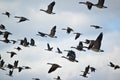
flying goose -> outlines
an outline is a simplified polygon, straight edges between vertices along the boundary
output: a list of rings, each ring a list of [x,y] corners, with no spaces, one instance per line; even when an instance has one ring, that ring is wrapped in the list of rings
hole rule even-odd
[[[57,36],[55,36],[56,30],[56,26],[54,26],[51,30],[49,34],[47,35],[52,38],[57,38]]]
[[[82,45],[84,44],[80,41],[78,46],[76,47],[72,47],[70,48],[74,48],[80,51],[85,51],[87,50],[82,49],[86,47]]]
[[[79,76],[82,76],[86,78],[88,78],[87,74],[89,74],[90,65],[88,65],[85,69],[85,71],[80,71],[84,73],[83,74]]]
[[[103,52],[105,51],[100,49],[101,45],[101,42],[103,37],[103,33],[101,32],[95,41],[91,41],[90,45],[89,43],[88,49],[92,49],[94,51],[99,52]]]
[[[96,68],[92,67],[90,67],[91,72],[95,72]]]
[[[95,5],[91,2],[87,1],[85,2],[79,2],[79,4],[84,4],[88,6],[86,7],[90,10],[91,10],[93,5]]]
[[[52,79],[61,80],[60,76],[57,76],[57,78],[54,78]]]
[[[79,35],[83,35],[80,33],[73,33],[76,34],[75,39],[75,40],[79,38],[81,36]]]
[[[49,43],[47,43],[47,48],[49,48],[44,50],[52,51],[53,47],[50,47]]]
[[[108,8],[105,6],[104,5],[105,0],[98,0],[98,3],[93,5],[96,6],[98,8]]]
[[[78,60],[76,60],[76,55],[74,51],[70,50],[63,50],[65,51],[69,52],[68,53],[66,57],[64,56],[61,57],[64,58],[72,62],[78,62]]]
[[[53,1],[53,2],[49,4],[47,10],[40,9],[40,11],[43,11],[49,14],[54,14],[56,13],[52,12],[53,10],[54,4],[55,6],[55,1]]]
[[[37,46],[35,44],[35,40],[32,38],[31,37],[30,45],[33,46]]]
[[[73,29],[69,27],[67,27],[67,30],[66,28],[62,28],[62,30],[66,30],[66,34],[67,33],[70,34],[71,32],[72,30],[73,32]]]
[[[97,25],[90,25],[90,27],[94,27],[96,29],[100,29],[103,28]]]
[[[13,77],[13,70],[9,70],[9,74],[7,74],[8,76]]]
[[[6,30],[6,28],[2,23],[0,26],[1,31],[2,30]]]
[[[62,52],[57,46],[57,53],[58,53],[62,54]]]
[[[15,55],[17,55],[17,53],[12,51],[10,52],[7,51],[7,53],[10,53],[12,55],[10,56],[11,58]]]
[[[120,68],[120,66],[118,65],[116,65],[111,62],[108,63],[111,63],[107,66],[113,67],[115,70]]]
[[[20,61],[17,60],[15,61],[14,62],[14,68],[17,68],[18,66],[18,62]]]
[[[25,22],[23,21],[28,21],[30,20],[25,17],[14,16],[16,17],[13,18],[19,18],[19,21],[16,23]]]
[[[50,73],[54,71],[58,68],[61,68],[61,66],[57,64],[53,63],[48,63],[46,64],[52,65],[50,69],[49,68],[48,73]]]
[[[42,37],[48,37],[45,35],[49,35],[47,34],[42,32],[38,32],[38,34],[35,34]]]
[[[13,48],[18,50],[18,51],[22,50],[19,46],[17,48]]]
[[[5,15],[9,18],[11,14],[10,13],[10,12],[5,11],[7,12],[1,14]]]
[[[8,39],[8,36],[11,35],[12,35],[12,33],[7,31],[3,32],[3,37],[6,39]]]

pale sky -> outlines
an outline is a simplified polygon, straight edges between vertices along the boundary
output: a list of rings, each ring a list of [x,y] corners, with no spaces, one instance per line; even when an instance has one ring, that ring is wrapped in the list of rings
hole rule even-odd
[[[52,80],[59,75],[60,76],[62,80],[85,80],[87,79],[81,76],[80,75],[85,68],[85,67],[89,65],[96,68],[96,72],[88,74],[88,76],[87,80],[120,80],[120,69],[116,70],[108,66],[106,65],[108,65],[110,61],[116,64],[120,65],[120,31],[120,4],[119,6],[120,1],[118,0],[105,0],[105,4],[103,4],[109,8],[103,9],[101,9],[94,7],[90,10],[87,9],[86,5],[78,4],[78,2],[83,1],[83,2],[87,0],[55,0],[56,3],[53,10],[56,14],[54,15],[47,14],[39,10],[42,9],[46,9],[48,4],[52,2],[53,0],[5,0],[0,0],[0,24],[4,24],[6,27],[7,31],[14,33],[8,37],[10,38],[8,39],[16,39],[14,40],[22,39],[26,36],[29,42],[32,37],[35,41],[37,46],[35,47],[24,47],[18,44],[20,43],[18,42],[15,44],[10,43],[8,44],[1,42],[0,43],[0,53],[6,64],[10,63],[13,64],[15,60],[19,60],[19,62],[18,66],[29,66],[33,69],[28,70],[24,70],[20,73],[15,70],[14,69],[13,76],[13,77],[8,76],[8,68],[6,71],[0,70],[0,80],[32,80],[32,78],[40,78],[40,80]],[[79,41],[83,41],[86,39],[90,39],[94,40],[102,31],[103,33],[103,38],[101,48],[105,51],[101,53],[99,52],[95,52],[91,50],[86,50],[86,52],[80,51],[75,50],[70,48],[72,46],[77,46],[79,42]],[[74,50],[76,54],[76,58],[79,62],[77,63],[68,61],[68,60],[61,58],[62,55],[66,56],[68,52],[64,52],[65,49],[69,49]],[[53,38],[55,39],[48,37],[44,38],[36,35],[38,31],[49,33],[51,28],[56,25],[56,36],[59,38]],[[74,32],[79,32],[83,34],[80,38],[76,40],[74,39],[75,35],[72,33],[68,34],[64,31],[60,29],[65,28],[67,28],[68,26],[74,29]],[[58,69],[52,73],[48,74],[48,71],[51,66],[46,64],[49,62],[50,63],[56,63],[62,66],[62,68]],[[18,19],[14,18],[14,16],[23,16],[31,20],[29,21],[22,22],[17,24],[18,20]],[[53,51],[49,52],[44,50],[47,48],[47,43],[49,43],[52,47],[53,45]],[[11,58],[10,59],[10,55],[6,53],[8,51],[14,51],[18,54]],[[100,29],[96,30],[96,29],[90,27],[90,25],[94,25],[92,24],[102,26],[104,28]],[[11,13],[11,14],[10,18],[4,15],[1,14],[7,11]],[[63,52],[62,54],[57,54],[56,52],[58,46]],[[19,46],[23,49],[20,51],[15,50],[14,47],[18,47]],[[98,0],[88,0],[96,4]],[[0,40],[3,40],[3,36],[0,35]]]

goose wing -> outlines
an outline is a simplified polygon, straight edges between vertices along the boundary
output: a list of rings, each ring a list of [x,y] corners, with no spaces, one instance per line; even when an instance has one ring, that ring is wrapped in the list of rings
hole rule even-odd
[[[98,0],[98,3],[96,4],[103,6],[105,1],[106,0]]]
[[[48,5],[48,7],[47,11],[52,13],[53,8],[55,4],[55,1],[54,1]]]
[[[51,30],[49,35],[50,37],[54,37],[56,30],[56,26],[54,26]]]

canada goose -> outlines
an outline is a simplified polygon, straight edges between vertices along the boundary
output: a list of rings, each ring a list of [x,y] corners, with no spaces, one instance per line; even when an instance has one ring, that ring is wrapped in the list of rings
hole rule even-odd
[[[65,51],[69,52],[68,53],[66,57],[64,56],[61,57],[64,58],[72,62],[78,62],[78,60],[76,60],[76,55],[74,51],[70,50],[63,50]]]
[[[25,68],[18,66],[20,67],[16,67],[18,68],[18,72],[20,72]]]
[[[89,74],[90,65],[88,65],[85,69],[85,71],[80,71],[84,73],[83,74],[79,76],[82,76],[86,78],[88,78],[87,74]]]
[[[69,35],[71,32],[71,31],[73,31],[73,29],[69,27],[67,27],[67,30],[66,28],[62,28],[62,30],[66,30]]]
[[[83,35],[80,33],[73,33],[76,34],[75,39],[75,40],[79,38],[81,36],[79,35]]]
[[[11,58],[15,55],[17,55],[17,53],[13,52],[14,51],[8,52],[8,51],[6,52],[11,54],[10,58],[11,56]]]
[[[96,29],[101,29],[102,27],[95,25],[90,25],[90,27],[94,27]]]
[[[10,64],[8,64],[7,67],[9,69],[14,69],[14,65]]]
[[[3,67],[5,63],[3,59],[0,61],[0,68],[2,68]]]
[[[57,64],[53,63],[48,63],[46,64],[52,65],[48,72],[49,73],[53,72],[54,71],[58,68],[61,68],[61,66]]]
[[[61,80],[60,76],[57,76],[57,78],[54,78],[52,79]]]
[[[10,13],[6,11],[7,12],[1,14],[8,16],[7,17],[9,18],[11,14]]]
[[[104,5],[105,0],[98,0],[98,3],[93,5],[99,8],[108,8],[105,6]]]
[[[31,69],[31,67],[27,66],[23,66],[24,69]]]
[[[113,67],[115,69],[119,69],[120,67],[119,65],[116,65],[111,62],[110,63],[108,66]]]
[[[93,5],[95,5],[91,2],[87,1],[85,2],[79,2],[79,4],[84,4],[88,6],[86,7],[90,10],[91,10]]]
[[[52,38],[57,38],[57,36],[55,36],[56,30],[56,26],[55,26],[51,29],[50,34],[47,35]]]
[[[13,49],[17,49],[18,51],[23,50],[19,47]]]
[[[49,43],[47,43],[47,48],[49,48],[44,50],[52,51],[53,47],[50,47]]]
[[[91,72],[95,72],[96,68],[92,67],[90,67]]]
[[[13,77],[13,70],[9,70],[9,74],[7,74],[8,76]]]
[[[41,80],[38,78],[31,78],[34,80]]]
[[[29,43],[30,42],[28,42],[26,37],[24,37],[24,39],[21,43],[24,47],[28,47]]]
[[[104,51],[100,49],[101,45],[101,42],[103,37],[103,33],[101,32],[95,41],[91,41],[91,42],[88,47],[88,49],[92,49],[93,51],[100,52],[104,52]]]
[[[62,54],[62,52],[57,46],[57,53],[58,53]]]
[[[3,32],[4,37],[3,35],[3,37],[6,39],[8,39],[8,36],[11,35],[12,35],[12,33],[7,31]]]
[[[6,30],[5,26],[2,24],[0,26],[1,31],[2,30]]]
[[[30,45],[33,46],[37,46],[35,44],[35,40],[32,38],[31,37]]]
[[[13,18],[19,18],[20,20],[16,23],[25,22],[23,21],[28,21],[30,20],[25,17],[14,16],[16,17]]]
[[[38,32],[38,34],[35,34],[42,37],[48,37],[45,35],[49,35],[47,34],[42,32]]]
[[[85,51],[87,50],[82,49],[86,47],[82,45],[84,44],[80,41],[78,46],[76,47],[72,47],[70,48],[74,48],[80,51]]]
[[[55,1],[53,1],[53,2],[49,4],[47,10],[40,9],[40,11],[43,11],[49,14],[56,14],[52,12],[53,10],[54,4],[55,6]]]
[[[20,61],[17,60],[15,61],[14,62],[14,68],[17,68],[18,66],[18,62]]]

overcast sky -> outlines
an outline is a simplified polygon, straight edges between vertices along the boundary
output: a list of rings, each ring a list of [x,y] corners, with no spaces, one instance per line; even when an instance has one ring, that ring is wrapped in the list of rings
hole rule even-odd
[[[33,69],[28,70],[24,70],[20,73],[15,70],[14,69],[13,76],[12,78],[5,74],[8,74],[8,70],[4,71],[0,70],[0,80],[32,80],[32,78],[36,77],[41,79],[42,80],[52,80],[59,75],[60,76],[62,80],[83,80],[87,79],[81,76],[80,75],[85,68],[85,67],[89,65],[96,68],[96,72],[88,74],[88,80],[120,80],[120,69],[116,70],[106,65],[108,65],[110,61],[116,64],[120,65],[120,31],[120,1],[118,0],[106,0],[104,5],[109,7],[105,9],[101,9],[94,7],[90,10],[87,9],[86,5],[78,4],[78,2],[83,1],[83,2],[87,0],[55,0],[56,3],[53,10],[56,14],[54,15],[47,14],[39,10],[42,9],[47,9],[47,5],[53,1],[53,0],[5,0],[0,0],[0,24],[4,24],[6,27],[7,31],[11,32],[13,34],[9,36],[9,39],[14,39],[16,40],[20,39],[24,39],[26,36],[29,42],[32,37],[36,42],[37,47],[24,47],[18,44],[20,43],[18,42],[15,44],[10,43],[8,44],[1,42],[0,43],[0,53],[3,59],[5,60],[6,64],[10,63],[13,64],[15,60],[19,60],[19,66],[29,66]],[[72,46],[77,46],[79,42],[79,41],[83,41],[86,39],[90,39],[94,40],[102,31],[103,33],[103,38],[101,48],[105,51],[101,53],[88,50],[86,48],[86,52],[80,51],[75,50],[70,48]],[[68,60],[61,58],[62,55],[66,56],[68,52],[64,52],[65,49],[70,49],[75,51],[76,53],[76,58],[79,62],[77,63],[68,61]],[[36,35],[38,31],[44,32],[46,33],[50,33],[50,29],[56,25],[56,36],[59,38],[54,38],[46,37],[44,38]],[[74,29],[74,32],[79,32],[83,34],[84,35],[81,35],[79,39],[75,40],[75,35],[72,33],[68,34],[64,31],[60,29],[64,28],[68,28],[66,27],[70,27]],[[49,62],[50,63],[56,63],[62,66],[62,68],[58,69],[52,73],[48,74],[48,71],[51,66],[46,64]],[[31,20],[30,21],[20,22],[22,23],[17,23],[19,19],[14,18],[14,16],[22,16],[27,18]],[[48,51],[43,50],[47,48],[47,43],[54,47],[52,52]],[[8,51],[14,51],[18,54],[11,58],[10,59],[10,55],[6,53]],[[97,25],[98,25],[104,28],[100,29],[97,30],[89,26],[92,25]],[[11,13],[11,14],[10,18],[4,15],[1,14],[7,11]],[[59,47],[63,52],[63,54],[58,54],[56,53],[57,49],[55,48]],[[18,47],[19,46],[23,49],[20,51],[15,50],[14,47]],[[96,4],[98,0],[89,0],[92,2]],[[3,36],[0,36],[0,40],[3,40]]]

